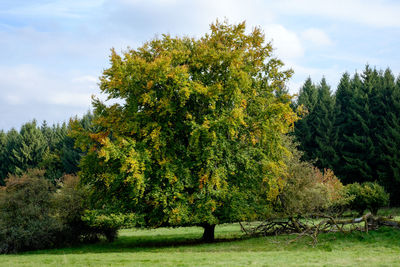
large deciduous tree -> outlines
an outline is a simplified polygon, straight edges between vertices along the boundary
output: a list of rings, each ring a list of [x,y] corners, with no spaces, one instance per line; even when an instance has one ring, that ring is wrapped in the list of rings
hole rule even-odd
[[[110,98],[118,100],[116,104],[109,105],[94,99],[94,119],[92,128],[86,131],[77,124],[72,133],[80,147],[88,152],[81,162],[81,181],[92,186],[91,200],[94,208],[105,208],[113,212],[134,212],[144,225],[149,227],[195,225],[204,227],[204,241],[214,240],[214,228],[216,224],[261,218],[268,213],[268,200],[276,197],[283,184],[282,175],[284,164],[282,160],[285,149],[282,144],[282,134],[286,133],[297,118],[290,107],[289,95],[281,93],[292,71],[281,71],[283,63],[272,56],[271,43],[265,43],[264,34],[257,28],[247,35],[244,23],[233,25],[218,22],[211,25],[211,33],[199,39],[173,37],[166,35],[148,42],[138,49],[130,49],[119,55],[113,49],[110,60],[111,65],[101,76],[100,90]]]

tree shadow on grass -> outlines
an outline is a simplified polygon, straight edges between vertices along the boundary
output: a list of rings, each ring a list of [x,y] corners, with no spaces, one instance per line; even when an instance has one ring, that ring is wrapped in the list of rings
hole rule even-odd
[[[134,236],[122,236],[113,242],[108,242],[102,239],[100,242],[91,244],[81,244],[70,247],[25,252],[18,255],[31,255],[33,254],[38,255],[43,254],[52,255],[75,254],[98,253],[143,252],[143,251],[150,252],[154,252],[166,249],[173,248],[175,249],[193,247],[201,247],[207,250],[212,250],[218,244],[237,242],[253,238],[248,236],[220,238],[216,238],[214,242],[210,243],[204,241],[200,238],[196,236],[190,237],[175,235],[159,235],[155,236],[143,235],[136,235]]]
[[[199,234],[163,234],[153,235],[147,234],[139,235],[121,236],[115,241],[110,243],[103,240],[98,243],[92,244],[83,244],[71,247],[27,252],[17,255],[52,255],[100,253],[119,253],[124,252],[128,253],[143,252],[164,252],[191,251],[191,247],[198,252],[203,252],[221,250],[231,251],[236,250],[241,251],[251,249],[263,251],[272,250],[315,249],[340,249],[347,248],[351,249],[352,246],[361,244],[367,247],[380,246],[397,248],[400,247],[400,230],[386,227],[383,227],[378,230],[367,233],[363,232],[344,233],[333,233],[321,234],[318,239],[318,244],[314,247],[310,246],[310,241],[306,238],[302,238],[295,242],[290,244],[286,242],[296,237],[289,235],[285,235],[270,237],[259,238],[244,235],[218,238],[212,243],[207,243],[200,239]],[[240,243],[247,240],[251,241],[248,243]]]

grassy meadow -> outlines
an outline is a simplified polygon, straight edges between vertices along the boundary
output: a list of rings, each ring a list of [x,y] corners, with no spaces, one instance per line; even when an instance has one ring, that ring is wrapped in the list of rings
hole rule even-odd
[[[290,235],[249,238],[242,235],[239,224],[228,224],[216,226],[216,242],[211,244],[201,243],[202,227],[163,228],[147,230],[143,229],[125,229],[120,231],[118,239],[112,243],[103,242],[94,244],[61,249],[42,250],[14,255],[0,255],[0,266],[362,266],[400,266],[400,230],[384,228],[366,233],[343,234],[339,233],[321,234],[319,238],[319,242],[314,248],[310,244],[311,240],[307,238],[300,239],[296,242],[287,243],[296,236]]]

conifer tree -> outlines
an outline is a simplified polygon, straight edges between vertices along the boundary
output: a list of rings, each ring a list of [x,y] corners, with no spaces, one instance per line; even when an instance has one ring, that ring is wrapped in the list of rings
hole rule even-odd
[[[340,99],[339,93],[344,97],[347,95],[343,92],[338,93],[337,99],[339,103],[336,109],[339,114],[337,114],[338,120],[342,120],[343,123],[336,122],[335,124],[339,126],[337,129],[337,149],[339,160],[335,169],[340,178],[346,183],[370,181],[373,181],[372,169],[369,165],[370,160],[374,154],[374,147],[371,139],[370,126],[370,118],[371,114],[369,108],[369,102],[368,98],[370,90],[370,79],[372,79],[369,67],[367,67],[363,74],[363,80],[361,80],[359,75],[356,73],[350,83],[351,97],[347,103]]]
[[[46,140],[41,131],[37,126],[35,119],[34,121],[27,123],[22,126],[19,134],[16,141],[14,148],[11,149],[11,155],[15,168],[15,172],[20,174],[30,168],[36,168],[42,160],[47,148],[47,144]]]
[[[332,162],[336,160],[336,155],[334,147],[335,137],[333,125],[334,115],[333,108],[334,110],[334,98],[331,93],[329,85],[327,83],[325,78],[323,78],[317,88],[318,95],[317,102],[309,118],[311,126],[314,130],[313,142],[314,144],[314,150],[311,155],[316,161],[315,163],[317,167],[321,169],[328,168],[332,168]]]
[[[6,137],[7,135],[3,132],[5,131],[0,130],[0,186],[2,186],[5,184],[4,181],[4,177],[6,177],[8,169],[7,168],[7,160],[6,141]]]
[[[376,125],[375,131],[376,155],[374,167],[377,179],[386,189],[391,194],[391,205],[400,205],[400,129],[400,80],[395,81],[395,78],[389,69],[387,69],[382,78],[379,95],[376,97],[375,108],[374,121]]]
[[[13,156],[13,152],[18,146],[20,139],[19,132],[13,128],[6,133],[5,145],[6,157],[3,164],[4,168],[4,172],[5,176],[1,178],[5,179],[8,174],[15,174],[16,172],[16,162]]]
[[[309,77],[300,91],[297,103],[297,108],[304,107],[306,111],[306,116],[295,124],[295,133],[297,140],[299,143],[299,149],[304,151],[303,160],[310,161],[315,161],[316,166],[322,169],[325,168],[331,168],[332,166],[331,162],[335,160],[336,156],[333,145],[335,138],[333,127],[333,118],[334,98],[331,93],[325,78],[323,78],[318,86],[315,86],[312,82]]]
[[[316,87],[312,82],[311,78],[309,77],[304,84],[300,90],[298,98],[296,103],[295,108],[304,110],[303,118],[295,123],[295,129],[294,133],[299,144],[299,149],[304,152],[302,159],[308,161],[314,158],[312,153],[314,141],[315,132],[311,125],[311,118],[314,108],[317,103],[318,93]]]

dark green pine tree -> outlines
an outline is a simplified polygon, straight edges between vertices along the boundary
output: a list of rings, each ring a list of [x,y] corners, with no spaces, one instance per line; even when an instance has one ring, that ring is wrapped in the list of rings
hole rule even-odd
[[[2,162],[4,177],[2,177],[3,181],[8,175],[9,174],[15,174],[16,172],[16,163],[13,157],[13,152],[18,146],[20,138],[19,132],[12,128],[11,130],[6,133],[5,146],[5,155],[4,162]]]
[[[75,147],[75,140],[67,135],[63,141],[62,146],[60,152],[60,156],[64,171],[68,174],[76,174],[79,170],[79,164],[81,157],[85,154],[79,148]],[[80,125],[87,130],[91,129],[92,125],[93,115],[91,112],[87,112],[79,121]],[[71,129],[70,123],[67,127],[67,131],[68,133]]]
[[[332,168],[333,166],[332,162],[336,161],[336,155],[334,146],[335,136],[333,125],[334,119],[334,98],[331,93],[330,87],[327,83],[325,78],[323,78],[317,88],[318,95],[316,104],[313,110],[309,115],[310,124],[313,134],[311,142],[313,150],[310,155],[311,158],[315,160],[315,164],[319,169]]]
[[[7,158],[6,143],[6,139],[7,135],[1,129],[0,134],[0,186],[3,186],[4,184],[4,179],[7,175]]]
[[[391,204],[396,206],[400,205],[400,128],[400,79],[399,77],[395,83],[395,78],[389,69],[387,69],[382,77],[381,88],[380,92],[376,99],[375,115],[374,120],[377,126],[375,131],[376,143],[376,164],[375,168],[378,181],[384,186],[391,196]]]
[[[306,112],[303,116],[303,118],[295,123],[294,134],[299,145],[299,150],[302,150],[304,153],[302,159],[308,161],[313,159],[312,154],[315,134],[314,129],[311,128],[310,119],[310,115],[312,113],[317,102],[318,94],[316,87],[312,82],[311,78],[309,77],[304,84],[300,90],[298,98],[294,108],[298,109],[303,108]]]
[[[351,80],[348,73],[344,73],[341,79],[336,92],[335,113],[335,120],[334,124],[336,141],[335,143],[337,155],[337,159],[334,163],[333,169],[338,177],[345,183],[350,183],[355,181],[358,176],[358,172],[351,167],[347,166],[348,158],[354,155],[354,147],[351,141],[354,132],[361,127],[357,117],[356,102],[357,94],[359,94],[361,83],[358,73],[357,72]]]
[[[65,173],[60,155],[62,147],[64,142],[67,137],[67,128],[65,123],[61,125],[57,124],[50,127],[47,124],[45,120],[40,129],[46,141],[46,150],[40,163],[38,167],[46,170],[45,177],[50,180],[54,181],[59,178]]]
[[[47,148],[47,143],[45,138],[43,134],[36,124],[35,119],[34,121],[24,124],[21,128],[20,132],[16,141],[15,147],[11,151],[11,159],[14,164],[15,168],[15,173],[19,174],[25,171],[30,168],[37,168],[42,160]]]
[[[375,155],[373,143],[371,138],[372,134],[370,130],[371,120],[371,114],[369,100],[369,96],[372,89],[372,85],[375,81],[374,72],[367,66],[362,76],[362,78],[356,73],[350,83],[346,74],[343,76],[336,95],[336,105],[335,109],[336,113],[335,127],[336,133],[336,149],[338,156],[338,160],[334,167],[335,173],[341,178],[344,183],[361,182],[374,180],[373,171],[370,164]]]
[[[374,77],[367,80],[370,87],[369,94],[369,103],[371,114],[369,124],[369,128],[371,139],[374,145],[374,158],[371,158],[368,163],[373,172],[374,180],[379,180],[378,174],[379,170],[386,164],[381,160],[382,156],[385,152],[381,144],[381,139],[384,138],[382,134],[385,130],[387,117],[392,110],[391,95],[395,86],[395,78],[390,72],[390,71],[383,74],[382,71],[378,72],[375,70],[369,70],[369,76]]]

